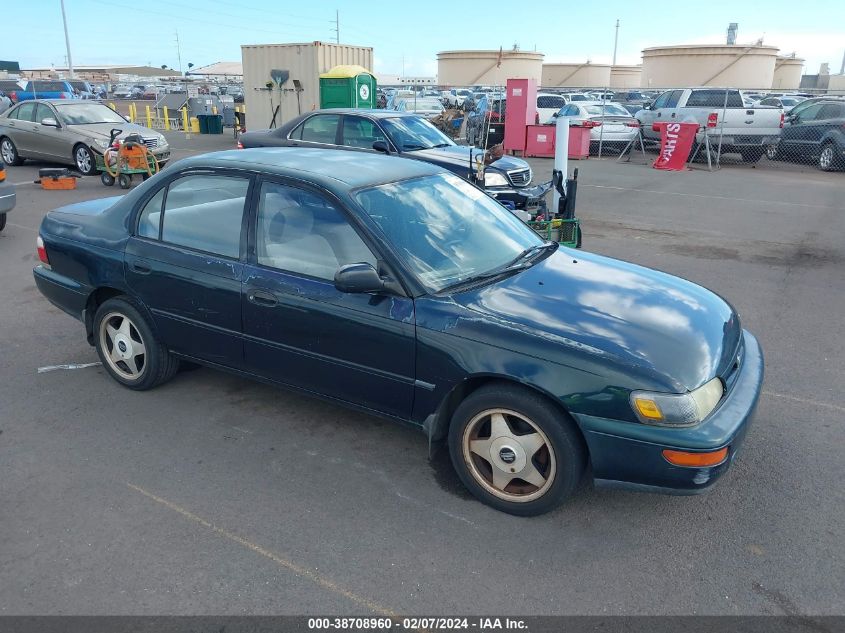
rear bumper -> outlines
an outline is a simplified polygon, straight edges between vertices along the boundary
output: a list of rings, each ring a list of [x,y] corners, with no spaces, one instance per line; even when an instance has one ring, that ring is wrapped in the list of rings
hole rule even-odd
[[[46,268],[41,264],[34,268],[33,273],[36,285],[40,292],[54,305],[63,311],[77,319],[84,322],[84,314],[90,289],[71,279]]]
[[[10,184],[0,184],[0,214],[4,214],[9,212],[16,206],[16,193],[14,185]]]
[[[692,428],[672,429],[581,415],[575,416],[584,433],[589,450],[596,485],[663,492],[673,494],[695,494],[706,491],[724,474],[738,454],[753,417],[761,390],[764,373],[764,361],[761,348],[753,335],[744,331],[744,354],[738,377],[733,387],[717,410],[702,423]],[[670,464],[662,455],[664,448],[692,452],[709,452],[728,447],[728,455],[722,463],[709,467],[681,467]]]

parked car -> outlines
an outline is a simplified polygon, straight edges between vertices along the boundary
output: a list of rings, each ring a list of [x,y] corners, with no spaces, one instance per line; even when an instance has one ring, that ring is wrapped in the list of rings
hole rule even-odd
[[[7,220],[7,214],[13,210],[16,204],[16,193],[15,186],[8,182],[4,164],[0,161],[0,232],[5,228]]]
[[[113,97],[116,99],[131,99],[137,97],[137,90],[131,86],[122,85],[115,88],[113,92]]]
[[[571,125],[591,128],[590,133],[590,140],[591,144],[614,147],[620,150],[637,136],[639,132],[639,123],[636,117],[631,114],[620,104],[613,102],[592,101],[571,103],[560,110],[555,117],[569,117]]]
[[[78,100],[71,101],[57,100],[37,100],[22,102],[0,116],[0,154],[7,165],[21,165],[27,158],[52,161],[75,166],[78,171],[85,175],[96,174],[96,158],[108,147],[111,129],[121,129],[120,139],[131,133],[140,134],[162,167],[170,157],[169,145],[164,136],[154,130],[131,123],[105,105],[97,102]]]
[[[87,81],[72,79],[67,81],[75,91],[78,98],[85,99],[94,99],[99,97],[95,93],[94,89]]]
[[[11,108],[13,104],[12,100],[0,89],[0,114],[1,114]]]
[[[723,153],[731,152],[740,153],[744,162],[755,163],[763,156],[766,147],[777,142],[784,122],[784,115],[781,110],[769,107],[746,107],[740,90],[728,88],[693,88],[670,90],[663,93],[653,102],[646,104],[636,115],[642,128],[644,138],[658,141],[661,133],[653,128],[654,123],[695,121],[701,126],[695,141],[703,144],[705,134],[721,138],[711,142],[720,144]]]
[[[25,89],[17,92],[16,102],[19,102],[36,99],[63,99],[68,100],[77,98],[76,92],[69,82],[60,80],[34,80],[27,83]]]
[[[446,97],[447,103],[443,105],[453,108],[458,108],[462,106],[466,97],[473,95],[472,91],[467,89],[451,89]]]
[[[360,152],[382,152],[435,164],[451,171],[462,178],[469,178],[471,171],[471,155],[478,156],[480,150],[458,145],[429,122],[415,115],[385,110],[329,109],[306,113],[275,129],[246,132],[238,138],[244,148],[289,146],[319,148],[334,147]],[[533,175],[529,164],[520,158],[505,156],[486,167],[484,190],[493,197],[503,201],[509,201],[521,209],[536,203],[538,197],[546,194],[530,186]]]
[[[771,159],[781,159],[801,161],[815,160],[821,170],[832,171],[845,168],[845,101],[841,100],[817,101],[797,114],[789,114],[788,123],[783,130],[778,143],[767,148],[767,156]]]
[[[785,96],[783,97],[768,97],[761,100],[756,103],[757,106],[769,106],[782,109],[785,113],[789,113],[792,109],[794,107],[805,100],[799,97],[789,97]]]
[[[549,93],[538,93],[536,99],[536,107],[540,124],[546,124],[552,122],[552,118],[560,109],[566,105],[567,101],[560,95]]]
[[[0,80],[0,91],[3,91],[10,100],[12,104],[17,103],[17,93],[22,91],[22,86],[17,81],[6,79],[4,80]]]
[[[845,101],[845,97],[829,95],[831,96],[813,97],[805,99],[796,105],[791,109],[789,114],[794,117],[800,114],[805,109],[816,103],[823,101]],[[789,124],[789,120],[785,120],[785,125]]]
[[[425,118],[430,119],[439,116],[443,113],[444,108],[440,100],[434,97],[420,97],[418,98],[408,98],[401,101],[396,108],[400,111],[416,114]]]
[[[451,172],[420,161],[342,151],[280,148],[240,152],[228,151],[189,158],[123,196],[77,203],[47,213],[38,231],[35,282],[48,301],[80,320],[107,373],[122,387],[146,391],[173,378],[182,359],[255,377],[416,426],[432,440],[446,437],[453,463],[462,482],[484,503],[515,515],[534,515],[550,510],[574,492],[587,472],[599,484],[690,494],[709,489],[737,457],[754,411],[763,380],[763,357],[755,337],[741,326],[738,313],[719,296],[690,282],[653,270],[546,242],[497,203]]]

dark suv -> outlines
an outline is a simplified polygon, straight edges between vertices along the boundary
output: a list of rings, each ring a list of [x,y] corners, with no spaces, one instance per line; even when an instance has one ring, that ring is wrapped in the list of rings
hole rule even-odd
[[[767,156],[771,159],[782,159],[800,161],[811,159],[818,162],[819,168],[825,171],[833,171],[845,167],[845,100],[820,101],[802,109],[798,114],[787,116],[787,123],[783,129],[779,143],[767,149]]]

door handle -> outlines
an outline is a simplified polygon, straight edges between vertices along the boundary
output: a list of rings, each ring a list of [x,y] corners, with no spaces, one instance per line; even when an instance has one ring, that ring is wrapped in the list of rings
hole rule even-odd
[[[247,297],[250,302],[263,307],[273,307],[278,304],[278,300],[274,294],[270,292],[254,289],[250,289],[248,292]]]
[[[673,112],[671,115],[671,118],[675,118],[676,115],[677,114]]]
[[[134,272],[144,275],[150,274],[152,271],[151,267],[145,263],[141,262],[134,262],[130,264],[130,269]]]

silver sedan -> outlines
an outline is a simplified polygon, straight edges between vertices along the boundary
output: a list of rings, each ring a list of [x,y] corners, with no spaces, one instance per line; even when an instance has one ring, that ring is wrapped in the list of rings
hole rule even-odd
[[[590,132],[590,138],[591,144],[603,143],[622,147],[637,136],[639,129],[639,124],[637,120],[631,113],[618,103],[606,101],[588,101],[567,104],[555,116],[565,116],[570,117],[571,124],[592,128]]]
[[[0,115],[0,154],[6,165],[21,165],[25,159],[37,159],[72,165],[82,174],[89,175],[97,173],[96,158],[108,148],[111,130],[120,129],[119,139],[129,134],[139,134],[162,167],[170,156],[170,149],[167,141],[163,135],[151,129],[131,123],[102,103],[79,100],[29,100],[21,103]]]

